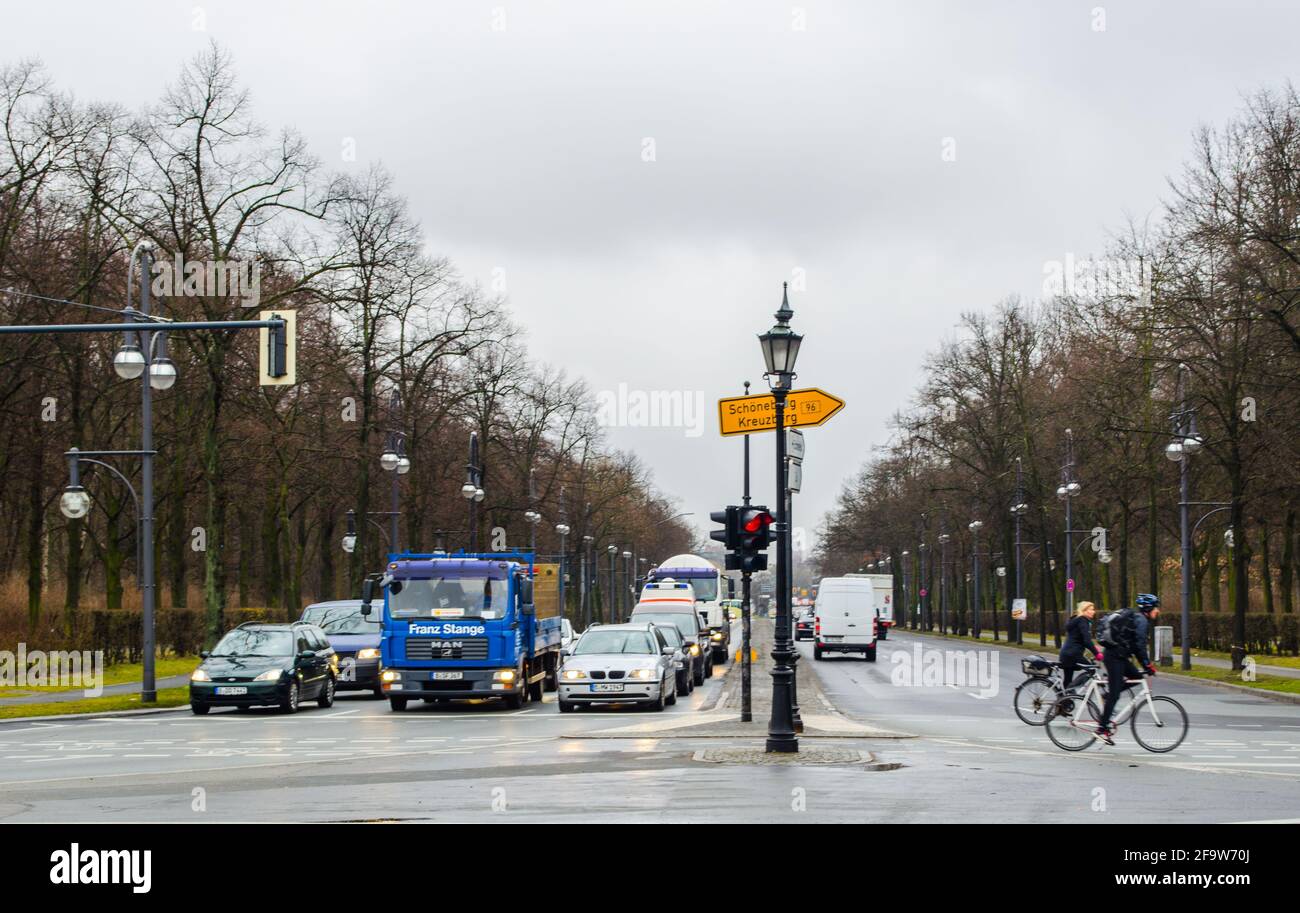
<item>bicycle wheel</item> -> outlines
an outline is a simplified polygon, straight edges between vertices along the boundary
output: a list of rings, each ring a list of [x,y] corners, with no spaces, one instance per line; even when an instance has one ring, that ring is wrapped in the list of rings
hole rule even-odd
[[[1088,748],[1096,739],[1095,730],[1101,715],[1100,709],[1092,699],[1088,700],[1086,708],[1076,711],[1081,699],[1079,695],[1069,694],[1053,705],[1045,720],[1045,727],[1048,737],[1055,745],[1063,750],[1077,752]]]
[[[1150,703],[1144,701],[1137,707],[1131,721],[1131,727],[1135,740],[1146,750],[1157,753],[1169,752],[1179,746],[1185,738],[1188,730],[1188,717],[1183,707],[1172,698],[1163,695],[1150,697]]]
[[[1043,725],[1049,712],[1060,697],[1060,693],[1050,679],[1041,677],[1029,677],[1015,689],[1013,700],[1014,708],[1021,721],[1032,726],[1039,726]]]

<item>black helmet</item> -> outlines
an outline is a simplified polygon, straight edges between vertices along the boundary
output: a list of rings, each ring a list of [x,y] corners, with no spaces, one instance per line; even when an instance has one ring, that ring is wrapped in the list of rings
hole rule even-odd
[[[1159,601],[1158,596],[1151,594],[1139,594],[1136,598],[1136,605],[1138,609],[1145,613],[1149,613],[1151,610],[1159,607]]]

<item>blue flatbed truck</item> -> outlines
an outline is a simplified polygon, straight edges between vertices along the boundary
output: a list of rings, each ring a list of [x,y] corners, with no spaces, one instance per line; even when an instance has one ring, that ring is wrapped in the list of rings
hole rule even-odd
[[[500,698],[509,709],[520,709],[528,700],[542,701],[543,691],[556,691],[561,654],[561,619],[557,607],[550,607],[551,617],[539,617],[533,596],[534,563],[532,554],[514,552],[482,554],[390,554],[384,574],[368,576],[362,587],[362,614],[371,614],[375,598],[382,590],[381,685],[393,711],[403,711],[411,700]]]

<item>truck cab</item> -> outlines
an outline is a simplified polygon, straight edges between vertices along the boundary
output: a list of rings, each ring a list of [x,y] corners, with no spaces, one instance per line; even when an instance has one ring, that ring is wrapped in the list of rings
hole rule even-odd
[[[523,553],[431,555],[407,553],[390,557],[383,575],[373,575],[363,583],[362,612],[368,614],[379,608],[371,604],[382,590],[380,654],[381,686],[394,711],[403,711],[411,700],[500,698],[508,707],[518,709],[528,700],[542,700],[543,690],[556,690],[562,632],[561,617],[539,617],[533,598],[533,556]]]

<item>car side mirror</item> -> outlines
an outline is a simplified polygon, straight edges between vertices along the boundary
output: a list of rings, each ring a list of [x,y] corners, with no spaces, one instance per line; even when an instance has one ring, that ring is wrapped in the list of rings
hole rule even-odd
[[[561,657],[568,657],[572,655],[572,648],[567,646],[561,649]]]
[[[520,580],[520,593],[521,613],[525,615],[531,615],[535,614],[534,596],[534,588],[533,581],[527,577]]]
[[[309,650],[303,650],[298,655],[299,660],[314,660],[316,657],[316,652]]]
[[[676,648],[671,646],[664,646],[661,652],[665,655],[671,655],[676,652]]]
[[[211,652],[204,650],[199,653],[201,659],[206,659],[211,656]]]

